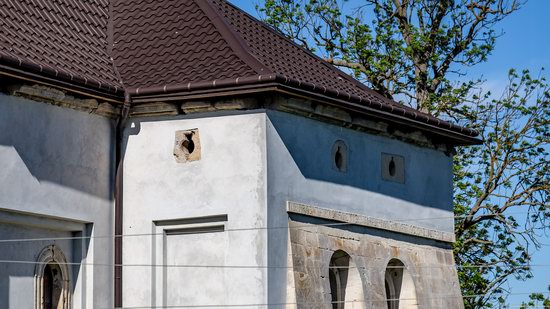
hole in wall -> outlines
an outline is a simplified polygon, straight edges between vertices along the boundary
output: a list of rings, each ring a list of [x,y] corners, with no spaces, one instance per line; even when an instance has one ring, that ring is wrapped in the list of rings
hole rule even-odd
[[[348,150],[347,146],[343,141],[339,140],[334,143],[334,144],[332,148],[332,154],[333,168],[341,172],[345,172],[347,171],[348,159]]]
[[[173,154],[175,158],[177,163],[184,163],[193,161],[197,161],[201,159],[201,144],[198,129],[193,129],[187,130],[176,131],[175,136],[175,140]]]
[[[34,308],[59,309],[66,309],[70,307],[71,299],[71,292],[69,274],[69,270],[67,265],[67,261],[61,250],[54,245],[50,245],[42,250],[38,258],[34,276],[34,283],[36,288],[34,300],[35,304]]]
[[[403,156],[398,155],[394,154],[382,153],[381,158],[381,175],[383,180],[405,184],[405,160]]]
[[[55,263],[48,263],[44,269],[43,282],[42,288],[43,288],[42,294],[42,298],[43,308],[50,309],[55,309],[59,308],[63,301],[62,293],[63,287],[62,285],[63,281],[58,270],[59,266]]]
[[[356,265],[349,255],[345,251],[338,250],[332,255],[329,265],[329,282],[330,288],[332,309],[347,309],[364,308],[364,297],[362,280],[360,274]]]
[[[192,137],[193,137],[192,134],[185,134],[186,140],[185,138],[182,142],[182,150],[186,151],[188,154],[192,154],[193,153],[195,149],[195,145],[193,140]]]
[[[388,171],[391,177],[395,176],[396,170],[396,165],[393,157],[392,156],[390,163],[389,161]]]
[[[338,146],[335,156],[335,164],[338,169],[341,170],[343,165],[343,156],[341,152],[341,148],[339,147]]]

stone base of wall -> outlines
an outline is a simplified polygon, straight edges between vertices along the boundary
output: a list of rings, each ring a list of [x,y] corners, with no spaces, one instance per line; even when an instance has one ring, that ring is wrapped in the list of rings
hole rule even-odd
[[[334,222],[327,224],[307,223],[290,220],[289,225],[290,244],[289,259],[292,263],[293,273],[289,279],[289,297],[296,300],[297,306],[287,306],[295,308],[331,308],[331,292],[329,278],[329,266],[332,255],[338,250],[344,251],[349,255],[360,275],[364,294],[364,304],[348,305],[342,308],[388,308],[385,289],[385,271],[390,260],[397,259],[403,263],[412,277],[416,292],[417,306],[411,306],[409,301],[406,308],[463,308],[462,299],[450,244],[431,242],[419,238],[414,242],[414,237],[404,241],[391,232],[371,233],[366,229],[352,229]],[[388,238],[384,237],[384,233],[388,233]]]

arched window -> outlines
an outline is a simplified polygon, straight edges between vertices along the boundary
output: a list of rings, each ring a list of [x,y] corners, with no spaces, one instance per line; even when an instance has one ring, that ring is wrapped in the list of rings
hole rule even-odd
[[[39,256],[37,265],[35,271],[35,309],[68,309],[71,307],[69,270],[68,270],[66,258],[60,249],[54,245],[50,245],[42,250]]]
[[[329,268],[329,278],[331,293],[331,301],[333,309],[349,309],[364,308],[364,297],[362,281],[360,277],[360,274],[355,264],[346,252],[339,250],[334,253],[330,261]]]
[[[387,303],[387,309],[415,309],[419,307],[417,302],[415,286],[411,275],[402,262],[396,259],[392,259],[388,264],[385,274],[385,287]]]

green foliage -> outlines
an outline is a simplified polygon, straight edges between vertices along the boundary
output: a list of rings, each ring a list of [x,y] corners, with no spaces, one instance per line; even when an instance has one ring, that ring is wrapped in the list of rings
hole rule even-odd
[[[520,305],[520,309],[537,308],[550,309],[550,287],[549,285],[548,290],[549,291],[548,295],[545,295],[541,293],[534,293],[529,296],[530,300],[527,302],[523,302],[521,306]]]
[[[346,9],[347,0],[264,0],[263,5],[257,7],[266,22],[309,49],[318,53],[329,62],[352,71],[356,77],[387,97],[396,98],[420,109],[437,114],[444,105],[451,107],[458,102],[456,89],[461,89],[464,94],[474,85],[469,82],[457,85],[450,80],[449,75],[462,75],[460,68],[474,65],[486,60],[493,49],[498,35],[492,26],[519,8],[521,3],[517,0],[437,0],[363,0],[359,6]]]
[[[550,166],[549,155],[550,133],[550,88],[543,77],[533,78],[527,70],[519,74],[512,70],[509,74],[509,84],[499,99],[490,99],[489,95],[475,95],[471,101],[465,103],[461,113],[467,122],[479,130],[484,141],[483,145],[459,149],[454,158],[455,206],[455,230],[457,238],[454,248],[456,264],[467,267],[459,268],[458,273],[464,295],[485,295],[465,300],[469,308],[482,308],[489,307],[498,300],[496,296],[505,292],[503,285],[510,276],[525,280],[533,275],[529,266],[532,247],[539,247],[538,236],[548,230],[550,215]],[[490,267],[470,267],[473,265],[490,265]]]
[[[530,266],[531,252],[539,246],[539,236],[549,231],[550,207],[549,151],[550,135],[550,88],[543,76],[533,77],[528,71],[518,72],[510,70],[508,83],[500,97],[482,90],[483,80],[456,81],[464,78],[464,70],[488,59],[499,35],[494,28],[497,23],[520,8],[522,2],[514,0],[363,0],[354,8],[345,0],[265,0],[258,8],[265,21],[303,46],[315,52],[330,63],[342,68],[385,96],[438,116],[479,130],[484,143],[480,146],[459,148],[454,158],[455,208],[457,241],[453,247],[462,289],[466,308],[484,308],[497,306],[505,300],[505,284],[510,277],[526,280],[532,276]]]

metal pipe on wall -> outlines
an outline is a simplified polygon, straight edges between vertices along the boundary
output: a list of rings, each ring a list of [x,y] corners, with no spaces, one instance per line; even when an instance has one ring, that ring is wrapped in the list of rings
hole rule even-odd
[[[116,308],[122,308],[123,304],[122,297],[122,289],[123,285],[122,272],[122,257],[123,214],[123,150],[124,128],[128,118],[131,102],[131,97],[129,93],[125,93],[125,98],[124,103],[121,109],[121,113],[117,121],[116,130],[116,141],[115,159],[116,165],[115,184],[115,188],[114,192],[115,196],[115,217],[114,228],[115,230],[114,247],[114,304]]]

